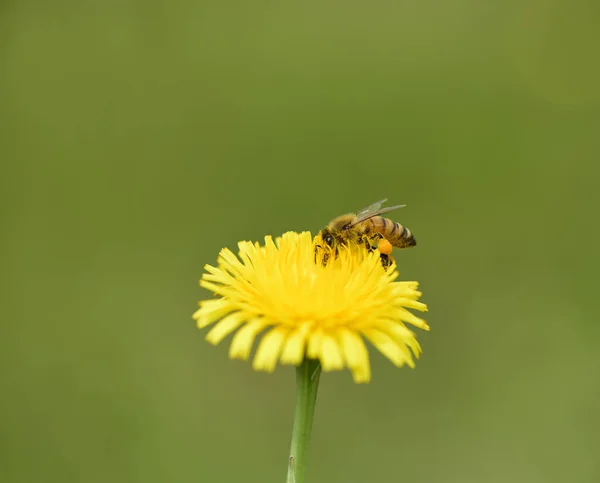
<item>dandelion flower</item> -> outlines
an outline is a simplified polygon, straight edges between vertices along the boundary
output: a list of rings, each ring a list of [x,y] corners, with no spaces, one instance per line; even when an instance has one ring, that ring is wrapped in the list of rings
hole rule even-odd
[[[367,340],[398,367],[406,365],[414,367],[413,354],[417,359],[422,351],[413,332],[407,328],[407,324],[429,331],[427,323],[407,309],[426,311],[428,307],[419,300],[418,282],[395,281],[398,276],[395,263],[385,270],[381,265],[379,251],[369,252],[362,247],[341,247],[336,257],[330,257],[325,266],[315,257],[315,244],[321,244],[318,234],[314,241],[309,232],[289,232],[274,240],[269,236],[265,237],[265,244],[240,242],[238,256],[226,248],[220,251],[217,266],[206,265],[200,285],[216,294],[218,298],[202,301],[193,317],[200,329],[213,325],[205,339],[215,345],[234,332],[228,355],[233,359],[249,360],[256,338],[262,334],[253,361],[253,369],[272,372],[278,363],[299,366],[306,358],[320,361],[323,371],[350,369],[356,383],[369,382],[371,377]]]

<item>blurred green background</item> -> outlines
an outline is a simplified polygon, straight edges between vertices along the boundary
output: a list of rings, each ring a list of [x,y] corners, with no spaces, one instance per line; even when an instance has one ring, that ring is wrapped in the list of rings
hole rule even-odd
[[[415,370],[399,369],[373,351],[374,378],[370,385],[354,386],[348,372],[326,374],[322,381],[309,464],[308,482],[600,482],[600,368],[597,296],[600,127],[600,3],[592,1],[450,2],[220,2],[188,1],[52,2],[4,0],[0,5],[0,116],[2,289],[0,482],[284,482],[294,402],[294,370],[280,366],[273,375],[252,372],[248,363],[227,360],[227,347],[207,345],[191,318],[198,300],[209,295],[196,285],[205,263],[213,263],[220,248],[290,230],[318,230],[333,217],[384,197],[409,206],[391,217],[413,229],[420,245],[396,255],[403,279],[421,281],[432,331],[418,334],[425,353]]]

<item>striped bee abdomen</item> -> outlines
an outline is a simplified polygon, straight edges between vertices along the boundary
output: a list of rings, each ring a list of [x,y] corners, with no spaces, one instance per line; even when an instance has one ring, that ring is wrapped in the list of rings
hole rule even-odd
[[[416,241],[412,233],[408,228],[401,224],[385,218],[381,216],[376,216],[365,221],[365,233],[379,233],[389,241],[394,247],[401,248],[408,248],[416,245]]]

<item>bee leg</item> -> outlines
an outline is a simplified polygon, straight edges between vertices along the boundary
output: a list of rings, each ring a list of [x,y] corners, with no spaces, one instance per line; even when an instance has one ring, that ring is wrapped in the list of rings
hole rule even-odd
[[[371,240],[369,236],[365,235],[363,235],[362,240],[364,245],[366,249],[370,252],[374,251],[374,248],[371,242]]]
[[[329,250],[323,250],[323,247],[320,245],[315,245],[314,254],[314,260],[315,264],[317,264],[319,260],[319,255],[321,252],[322,256],[321,262],[324,267],[326,265],[330,256],[330,254]]]
[[[391,257],[385,254],[380,254],[380,257],[382,265],[385,271],[392,264],[392,260]]]

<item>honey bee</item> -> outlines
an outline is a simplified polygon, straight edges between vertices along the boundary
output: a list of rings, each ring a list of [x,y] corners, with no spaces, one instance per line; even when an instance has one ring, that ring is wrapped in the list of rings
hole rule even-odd
[[[380,215],[407,205],[399,205],[381,208],[388,199],[382,199],[355,213],[350,213],[336,217],[320,232],[321,240],[325,246],[317,244],[315,248],[315,256],[321,249],[327,249],[323,254],[323,264],[326,264],[331,252],[335,256],[338,251],[338,247],[342,245],[363,244],[370,252],[379,247],[382,265],[385,269],[392,264],[391,251],[392,247],[403,248],[411,247],[416,245],[416,241],[410,230],[401,224],[386,218]]]

